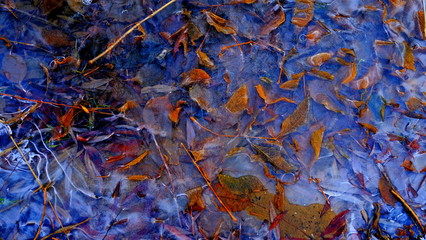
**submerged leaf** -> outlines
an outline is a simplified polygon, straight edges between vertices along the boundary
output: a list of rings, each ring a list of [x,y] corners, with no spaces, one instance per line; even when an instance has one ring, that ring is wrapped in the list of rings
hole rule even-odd
[[[27,66],[24,59],[20,56],[15,54],[9,54],[3,58],[2,63],[2,69],[1,67],[2,72],[6,77],[7,79],[13,83],[15,83],[20,84],[20,83],[25,77],[27,73]]]
[[[306,121],[309,108],[309,97],[305,97],[305,98],[298,106],[292,114],[282,122],[280,133],[279,132],[278,137],[281,137],[286,135],[294,131]]]
[[[201,211],[205,209],[206,207],[206,206],[202,198],[203,188],[201,187],[196,187],[198,188],[191,189],[187,191],[186,192],[187,195],[189,199],[189,204],[188,202],[187,208],[191,211]]]
[[[200,64],[207,67],[212,68],[215,66],[212,60],[208,57],[206,53],[202,52],[199,48],[196,52],[199,60],[199,64]]]
[[[314,14],[314,8],[313,10],[314,4],[314,0],[296,0],[296,6],[298,6],[294,8],[294,14],[291,21],[293,24],[299,27],[306,27],[313,18]]]
[[[404,43],[404,50],[405,48],[404,57],[404,68],[409,69],[415,71],[416,71],[415,64],[415,62],[413,52],[411,47],[409,43],[405,42]]]
[[[310,142],[314,151],[314,153],[317,160],[319,158],[322,144],[323,136],[325,129],[325,128],[323,125],[322,127],[313,132],[313,133],[311,137]]]
[[[287,161],[282,155],[280,151],[277,147],[272,146],[266,146],[251,144],[251,145],[255,151],[260,157],[262,160],[273,165],[275,167],[286,173],[288,173],[296,171],[297,169],[294,165]]]
[[[248,99],[248,91],[246,85],[244,85],[237,90],[235,92],[230,98],[226,104],[225,106],[230,112],[235,114],[238,113],[239,113],[247,109]]]
[[[279,5],[277,5],[274,7],[278,9],[271,11],[270,21],[269,19],[266,24],[260,29],[260,35],[266,35],[268,34],[277,28],[282,24],[285,22],[286,18],[285,14],[281,6]]]
[[[357,74],[357,70],[356,63],[353,62],[349,65],[350,67],[344,78],[342,82],[342,84],[345,84],[350,82],[355,79],[355,78]]]
[[[307,61],[310,65],[318,67],[320,66],[329,60],[333,55],[334,54],[330,53],[324,52],[326,53],[319,53],[313,56],[307,58]]]
[[[225,34],[236,34],[236,26],[232,24],[229,20],[224,19],[212,13],[213,12],[206,11],[205,13],[207,18],[207,22],[212,26],[219,32],[221,32]]]
[[[395,204],[397,201],[390,191],[392,188],[391,184],[388,181],[384,176],[382,176],[379,181],[378,186],[380,193],[380,194],[385,202],[390,205],[393,206],[395,206]]]
[[[181,83],[184,86],[189,86],[197,83],[204,84],[206,85],[210,83],[211,78],[209,74],[207,74],[204,70],[200,69],[194,69],[190,71],[182,74],[181,75],[182,80]]]
[[[237,195],[246,195],[252,193],[263,191],[265,190],[264,186],[260,180],[257,177],[249,175],[243,176],[237,178],[227,175],[223,174],[219,174],[218,177],[219,182],[224,188],[225,189],[231,193]]]

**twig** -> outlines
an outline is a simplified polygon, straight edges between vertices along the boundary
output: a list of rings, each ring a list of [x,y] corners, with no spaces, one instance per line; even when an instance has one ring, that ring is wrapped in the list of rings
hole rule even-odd
[[[409,205],[396,190],[392,189],[390,189],[391,194],[401,203],[403,207],[407,212],[409,216],[410,216],[417,227],[418,227],[422,234],[423,237],[426,233],[424,226],[422,224],[420,219],[414,211]]]
[[[87,219],[79,223],[72,225],[64,227],[46,236],[39,240],[45,240],[49,238],[54,235],[61,233],[67,234],[69,231],[78,226],[88,221],[89,220],[91,219],[89,218],[87,218]]]
[[[188,149],[187,149],[183,143],[181,143],[181,145],[184,149],[188,155],[191,159],[193,163],[202,176],[206,182],[208,186],[212,191],[215,196],[219,202],[221,204],[232,219],[234,221],[238,221],[232,213],[228,208],[223,202],[218,195],[212,186],[209,179],[208,178],[205,174],[203,170],[198,165]]]
[[[172,0],[170,1],[148,16],[135,24],[134,26],[127,31],[120,37],[116,40],[103,52],[88,62],[90,64],[92,64],[109,52],[119,43],[128,35],[140,26],[141,24],[150,19],[163,10],[178,0]]]

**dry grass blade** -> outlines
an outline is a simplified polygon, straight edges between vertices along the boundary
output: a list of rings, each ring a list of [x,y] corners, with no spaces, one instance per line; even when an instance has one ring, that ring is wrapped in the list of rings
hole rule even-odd
[[[403,208],[407,211],[408,215],[412,218],[413,222],[414,222],[421,232],[423,236],[426,234],[426,232],[424,227],[422,224],[420,219],[414,211],[409,205],[396,190],[392,189],[390,191],[393,196],[402,204]]]
[[[131,28],[120,37],[116,40],[103,52],[91,60],[90,59],[89,64],[92,64],[109,52],[128,35],[139,27],[141,24],[150,19],[163,10],[178,0],[172,0],[170,1],[148,16],[138,22]]]

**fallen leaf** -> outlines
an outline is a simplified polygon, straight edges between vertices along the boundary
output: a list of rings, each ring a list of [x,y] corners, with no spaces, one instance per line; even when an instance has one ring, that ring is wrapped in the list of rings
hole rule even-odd
[[[357,74],[357,70],[356,63],[352,62],[353,63],[350,63],[348,72],[346,74],[342,82],[342,84],[345,84],[350,82],[355,79],[355,78]]]
[[[331,74],[327,72],[319,70],[315,68],[313,69],[312,69],[308,72],[317,77],[318,77],[328,80],[334,80],[334,75]]]
[[[337,238],[335,237],[339,237],[344,231],[346,227],[346,222],[345,217],[349,210],[345,210],[334,217],[326,228],[321,235],[324,239],[327,239],[332,240]]]
[[[141,181],[145,180],[150,179],[150,177],[145,175],[131,175],[133,176],[128,176],[127,179],[131,181]]]
[[[226,109],[235,114],[239,113],[247,109],[248,99],[248,92],[246,85],[243,85],[243,86],[236,90],[225,105]]]
[[[212,26],[219,32],[221,32],[225,34],[236,34],[237,30],[236,31],[236,26],[233,24],[228,20],[222,18],[208,11],[205,12],[207,18],[207,22]]]
[[[260,157],[263,161],[271,164],[275,167],[286,173],[289,173],[294,172],[298,169],[294,165],[287,161],[282,155],[280,150],[276,147],[272,145],[266,146],[251,144],[254,150]]]
[[[302,28],[308,25],[311,20],[313,19],[314,13],[314,8],[313,10],[314,5],[314,1],[312,0],[296,0],[296,6],[294,9],[293,16],[290,22],[297,26]]]
[[[146,151],[140,155],[136,158],[131,161],[123,166],[121,169],[126,169],[130,168],[130,167],[135,165],[142,161],[149,153],[149,151]]]
[[[207,67],[212,68],[215,66],[215,65],[211,59],[206,55],[208,54],[206,54],[199,49],[196,52],[199,60],[199,64],[200,64]]]
[[[380,193],[384,201],[388,204],[394,207],[397,201],[390,191],[392,188],[391,184],[390,184],[384,176],[382,176],[379,181],[378,186]]]
[[[403,163],[402,162],[401,167],[404,167],[405,170],[408,171],[416,172],[416,170],[412,162],[413,161],[411,161],[407,159],[405,159]]]
[[[305,97],[305,98],[298,106],[293,113],[282,122],[280,133],[279,132],[278,137],[282,137],[294,131],[306,121],[309,108],[309,97]]]
[[[136,102],[132,100],[128,100],[124,105],[117,109],[121,112],[125,113],[128,109],[132,109],[137,107],[138,106],[139,106]]]
[[[276,5],[272,11],[270,11],[268,16],[267,23],[260,28],[260,35],[266,35],[268,34],[277,28],[282,24],[285,22],[286,18],[284,11],[280,5]]]
[[[302,77],[305,75],[305,71],[302,72],[298,74],[292,74],[292,79],[285,82],[280,85],[279,87],[283,89],[295,89],[297,88]]]
[[[274,104],[281,101],[287,101],[285,102],[296,103],[293,100],[283,97],[273,100],[268,97],[265,92],[263,86],[259,84],[255,86],[256,90],[261,98],[265,101],[266,104]]]
[[[210,75],[205,72],[204,70],[200,69],[194,69],[190,71],[182,74],[181,75],[182,80],[181,83],[184,86],[190,86],[194,84],[200,83],[201,84],[207,85],[210,83],[211,79]]]
[[[378,129],[374,126],[370,124],[366,123],[358,123],[358,124],[367,129],[371,132],[375,134],[378,132]]]
[[[244,3],[247,4],[251,4],[257,1],[258,0],[232,0],[227,4],[232,5]]]
[[[249,175],[242,176],[237,178],[227,175],[223,174],[219,174],[218,177],[219,182],[224,189],[229,192],[235,195],[246,195],[257,192],[264,191],[265,191],[264,185],[262,183],[257,177]]]
[[[197,211],[199,212],[207,208],[202,198],[203,188],[201,187],[196,187],[198,188],[191,189],[187,191],[186,190],[187,197],[188,195],[189,202],[187,206],[187,209],[191,211]]]
[[[424,103],[419,98],[415,97],[413,97],[409,98],[406,102],[406,105],[409,111],[415,111],[423,107],[424,105]]]
[[[171,111],[169,113],[169,118],[173,123],[177,124],[179,121],[179,114],[182,108],[183,107],[177,107],[175,108]]]
[[[313,133],[311,137],[310,142],[314,151],[315,156],[315,160],[319,158],[322,144],[324,131],[325,131],[325,127],[323,125],[322,127],[313,132]]]
[[[413,71],[416,71],[415,65],[415,61],[412,49],[409,43],[405,42],[404,43],[404,50],[405,48],[404,55],[404,68],[409,69]]]
[[[326,53],[319,53],[313,56],[308,57],[307,60],[307,61],[310,65],[318,67],[322,65],[330,59],[333,55],[334,54],[330,53],[324,52]]]
[[[21,82],[25,77],[27,73],[27,66],[24,59],[20,56],[15,54],[9,54],[3,58],[2,63],[2,71],[8,80],[14,83],[20,84]]]
[[[271,231],[273,229],[278,226],[278,224],[282,221],[285,216],[287,212],[288,211],[286,211],[282,213],[277,215],[272,222],[268,230]]]

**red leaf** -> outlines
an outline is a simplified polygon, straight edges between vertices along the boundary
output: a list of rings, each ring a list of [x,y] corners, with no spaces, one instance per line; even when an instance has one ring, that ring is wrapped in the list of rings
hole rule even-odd
[[[288,211],[285,211],[275,217],[269,228],[269,232],[270,231],[276,227],[282,220],[285,216],[287,212]]]
[[[345,210],[334,217],[326,228],[320,236],[324,238],[327,235],[332,234],[332,237],[329,239],[333,239],[336,237],[340,236],[343,232],[345,228],[346,224],[346,221],[345,216],[349,211],[350,210]]]

